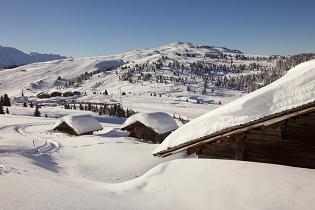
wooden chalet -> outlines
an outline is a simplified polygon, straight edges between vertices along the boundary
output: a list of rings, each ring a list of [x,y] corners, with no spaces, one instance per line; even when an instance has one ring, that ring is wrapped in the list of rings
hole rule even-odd
[[[229,159],[260,162],[278,164],[309,168],[315,168],[315,60],[298,65],[290,70],[286,75],[269,85],[255,91],[189,122],[178,129],[165,139],[163,143],[153,152],[154,155],[164,157],[176,153],[185,151],[188,155],[194,155],[200,158],[206,158]]]
[[[50,98],[52,96],[50,94],[45,92],[42,92],[37,94],[37,98],[42,99],[46,98]]]
[[[51,95],[50,93],[51,97],[62,97],[62,92],[54,91],[56,92],[52,92]]]
[[[138,113],[133,115],[127,119],[125,123],[121,127],[122,131],[123,130],[129,131],[129,136],[140,139],[144,141],[155,143],[160,143],[174,130],[178,127],[176,122],[171,116],[166,113],[158,112],[152,113]]]
[[[97,120],[96,118],[90,115],[68,115],[63,117],[57,121],[53,128],[53,130],[58,131],[72,135],[89,135],[93,134],[94,131],[102,130],[103,129],[101,125]]]

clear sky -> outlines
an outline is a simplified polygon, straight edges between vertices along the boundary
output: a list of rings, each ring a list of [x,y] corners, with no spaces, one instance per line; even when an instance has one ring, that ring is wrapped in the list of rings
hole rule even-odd
[[[63,55],[77,57],[101,55],[123,52],[130,50],[148,47],[155,47],[177,41],[192,42],[198,44],[218,45],[241,50],[248,53],[257,54],[291,54],[301,52],[315,52],[315,0],[214,0],[82,0],[0,0],[0,46],[12,46],[27,52],[33,51],[58,53]]]

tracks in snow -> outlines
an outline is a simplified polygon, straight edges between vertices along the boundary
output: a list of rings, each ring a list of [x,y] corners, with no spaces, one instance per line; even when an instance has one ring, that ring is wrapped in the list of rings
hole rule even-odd
[[[30,133],[25,130],[27,127],[34,126],[34,125],[32,122],[31,124],[19,125],[17,125],[15,130],[19,133],[25,136],[27,136],[33,139],[33,144],[34,148],[28,154],[36,155],[49,154],[50,154],[57,151],[60,147],[59,143],[51,138],[46,138],[34,135]],[[37,142],[43,142],[44,140],[44,144],[37,146],[36,145]],[[47,125],[47,123],[41,123],[39,124],[34,124],[37,125]]]
[[[27,155],[34,155],[36,156],[46,154],[50,154],[57,151],[60,147],[60,144],[51,137],[50,138],[38,136],[26,131],[26,128],[28,127],[35,126],[48,125],[51,123],[29,123],[27,124],[19,124],[2,126],[1,125],[0,130],[4,130],[9,129],[11,134],[11,131],[15,131],[20,134],[27,137],[31,140],[32,140],[33,147],[29,146],[9,145],[0,145],[0,153],[13,153]],[[7,137],[0,136],[0,138],[4,138],[5,139]]]

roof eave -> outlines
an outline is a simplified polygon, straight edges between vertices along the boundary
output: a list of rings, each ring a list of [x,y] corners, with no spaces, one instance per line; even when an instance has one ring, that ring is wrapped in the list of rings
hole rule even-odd
[[[311,103],[285,111],[280,113],[276,113],[272,115],[266,116],[263,118],[258,119],[247,123],[232,127],[213,133],[210,135],[199,138],[185,143],[153,154],[155,156],[165,157],[185,150],[188,148],[198,146],[207,143],[219,140],[220,138],[240,133],[244,132],[250,129],[259,127],[263,126],[267,126],[284,120],[292,117],[304,114],[315,111],[315,101],[311,102]]]

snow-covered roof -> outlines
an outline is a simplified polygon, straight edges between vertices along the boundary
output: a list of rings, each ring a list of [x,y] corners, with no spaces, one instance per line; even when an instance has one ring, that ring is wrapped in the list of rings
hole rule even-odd
[[[129,126],[133,124],[138,122],[143,124],[146,126],[151,128],[156,132],[160,134],[166,133],[174,130],[178,128],[178,126],[176,122],[169,114],[162,112],[154,112],[150,113],[138,113],[133,115],[126,120],[121,127],[121,129],[127,128]]]
[[[287,74],[269,85],[255,91],[227,104],[205,114],[189,122],[170,134],[153,152],[155,155],[164,153],[169,150],[193,143],[197,142],[203,138],[221,134],[229,128],[244,125],[257,120],[280,113],[315,102],[315,60],[310,60],[312,61],[305,62],[289,70]]]
[[[57,128],[59,126],[64,122],[68,125],[78,134],[83,134],[89,132],[103,129],[103,128],[96,118],[90,115],[67,115],[58,120],[55,124],[53,129]]]

